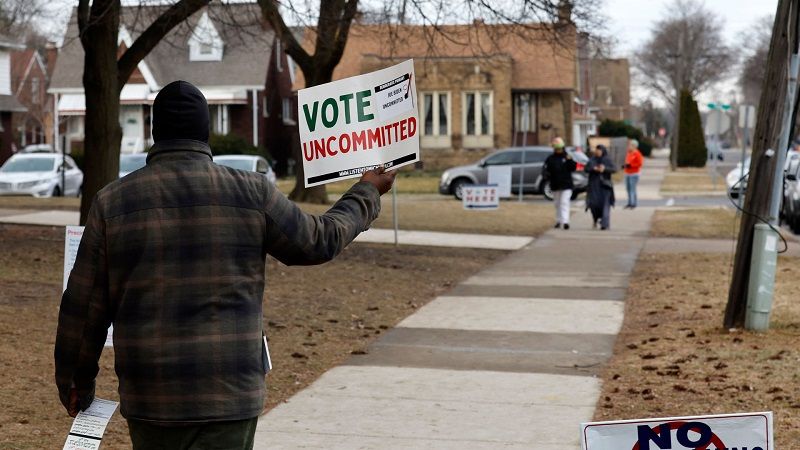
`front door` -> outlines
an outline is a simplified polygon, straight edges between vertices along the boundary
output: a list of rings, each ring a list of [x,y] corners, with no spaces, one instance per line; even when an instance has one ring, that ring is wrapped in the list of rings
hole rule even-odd
[[[144,128],[143,109],[141,105],[123,105],[120,109],[120,123],[122,130],[122,136],[121,153],[136,153],[144,150]]]
[[[513,111],[514,115],[513,120],[512,146],[530,146],[538,144],[537,123],[537,98],[536,93],[526,92],[520,93],[513,93]]]

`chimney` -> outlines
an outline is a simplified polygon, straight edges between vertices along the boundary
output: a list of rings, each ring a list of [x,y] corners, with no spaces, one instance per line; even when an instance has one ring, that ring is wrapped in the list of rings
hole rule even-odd
[[[571,24],[572,22],[573,3],[572,0],[561,0],[557,8],[558,20],[558,24],[564,25]]]

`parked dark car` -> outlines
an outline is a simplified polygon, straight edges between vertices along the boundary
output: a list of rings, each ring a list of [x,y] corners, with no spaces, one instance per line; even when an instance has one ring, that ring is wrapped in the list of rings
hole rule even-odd
[[[443,173],[440,181],[439,192],[443,195],[453,195],[457,199],[461,199],[464,186],[479,184],[486,184],[488,180],[488,167],[510,165],[512,169],[512,179],[511,190],[513,194],[518,194],[520,189],[520,178],[523,177],[522,190],[524,194],[541,194],[552,200],[552,194],[547,184],[542,180],[542,169],[544,161],[552,152],[551,147],[541,146],[515,147],[498,150],[473,164],[450,168]],[[583,153],[578,152],[572,147],[567,147],[568,152],[578,164],[578,170],[573,175],[574,188],[573,199],[585,191],[588,178],[582,170],[589,158]]]

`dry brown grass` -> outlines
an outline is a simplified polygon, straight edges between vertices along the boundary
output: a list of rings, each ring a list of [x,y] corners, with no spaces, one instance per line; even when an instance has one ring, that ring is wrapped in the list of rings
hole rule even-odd
[[[23,196],[2,196],[0,199],[0,209],[13,209],[60,210],[79,210],[81,198],[67,197],[38,198]]]
[[[554,216],[552,204],[536,204],[502,201],[498,210],[490,211],[464,210],[461,202],[450,197],[432,198],[416,198],[412,196],[399,197],[398,206],[399,229],[404,230],[418,230],[462,233],[537,236],[553,226]],[[393,228],[393,214],[390,194],[383,195],[381,215],[372,226],[376,228]],[[302,209],[313,214],[321,214],[331,206],[325,205],[300,204]]]
[[[696,209],[681,209],[657,210],[652,218],[651,237],[705,238],[703,239],[730,239],[738,234],[739,218],[734,210],[726,208],[700,208]]]
[[[425,172],[401,171],[396,180],[397,188],[399,194],[437,194],[441,174]],[[326,185],[327,192],[330,194],[342,194],[348,190],[358,179],[350,179],[332,183]],[[280,190],[288,195],[296,184],[294,178],[285,178],[278,181],[277,185]]]
[[[763,334],[721,329],[722,319],[727,298],[730,256],[693,253],[643,255],[638,262],[628,290],[624,323],[615,347],[614,355],[603,373],[603,389],[595,416],[595,420],[609,420],[770,410],[775,412],[776,449],[800,449],[800,385],[796,367],[800,354],[797,344],[800,333],[800,304],[796,300],[800,285],[800,259],[783,258],[779,260],[776,294],[771,330]]]
[[[267,378],[268,390],[267,408],[280,403],[312,382],[325,371],[347,359],[354,352],[363,351],[370,342],[420,307],[462,280],[503,256],[508,252],[420,247],[400,247],[354,244],[332,263],[311,267],[287,267],[270,260],[267,270],[267,286],[264,301],[264,320],[269,338],[274,368]],[[64,228],[0,225],[0,341],[0,421],[0,449],[53,449],[62,447],[71,423],[58,398],[53,379],[53,346],[61,287]],[[118,400],[113,349],[105,349],[101,358],[97,397]],[[118,413],[112,418],[103,441],[102,449],[130,449],[126,421]]]
[[[725,179],[721,176],[717,176],[715,186],[711,174],[707,168],[682,168],[675,171],[668,171],[665,176],[661,186],[661,195],[697,193],[700,194],[717,194],[726,192]]]

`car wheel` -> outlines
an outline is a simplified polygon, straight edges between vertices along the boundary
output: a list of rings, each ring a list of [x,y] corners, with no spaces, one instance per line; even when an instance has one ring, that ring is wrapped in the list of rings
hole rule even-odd
[[[554,198],[553,192],[552,190],[549,182],[545,182],[540,190],[546,199],[552,201]]]
[[[575,190],[573,190],[571,196],[571,200],[576,200],[580,194],[582,192]]]
[[[80,186],[77,191],[76,193],[76,197],[79,198],[81,197],[82,193],[82,186]]]
[[[456,199],[462,200],[463,196],[463,187],[474,184],[469,180],[464,178],[460,178],[453,181],[451,187],[451,191]]]
[[[61,190],[59,186],[55,186],[52,192],[52,196],[55,197],[60,197],[61,195]]]

